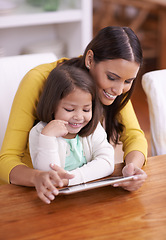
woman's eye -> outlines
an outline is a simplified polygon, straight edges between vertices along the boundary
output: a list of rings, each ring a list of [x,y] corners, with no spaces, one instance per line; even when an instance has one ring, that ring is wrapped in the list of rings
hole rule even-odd
[[[74,109],[69,109],[63,108],[68,112],[72,112],[73,110]]]
[[[115,78],[109,75],[107,75],[107,78],[112,81],[116,79]]]
[[[132,84],[134,80],[126,80],[125,82],[128,84]]]
[[[82,111],[86,112],[90,112],[90,109],[85,109]]]

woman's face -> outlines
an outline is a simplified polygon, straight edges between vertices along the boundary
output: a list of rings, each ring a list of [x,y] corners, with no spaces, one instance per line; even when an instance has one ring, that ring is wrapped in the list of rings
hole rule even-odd
[[[90,68],[89,71],[91,75],[96,82],[98,87],[99,93],[99,98],[103,105],[110,105],[113,103],[117,96],[118,96],[129,91],[132,85],[133,81],[136,77],[139,70],[140,66],[139,64],[135,62],[131,62],[123,59],[117,59],[113,60],[108,60],[97,63],[95,63],[93,59],[89,65]]]

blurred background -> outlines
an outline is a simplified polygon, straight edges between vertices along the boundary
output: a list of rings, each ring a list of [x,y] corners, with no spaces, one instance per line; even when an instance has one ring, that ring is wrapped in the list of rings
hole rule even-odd
[[[138,77],[137,85],[133,95],[132,100],[137,116],[141,126],[144,131],[148,141],[150,143],[150,137],[149,118],[147,100],[141,85],[141,78],[144,73],[149,71],[166,68],[166,0],[0,0],[0,57],[43,52],[54,52],[58,58],[63,57],[73,57],[82,54],[87,44],[98,31],[102,28],[111,25],[129,26],[135,31],[141,42],[143,49],[144,59],[144,63]],[[151,154],[150,145],[149,143],[149,157]]]

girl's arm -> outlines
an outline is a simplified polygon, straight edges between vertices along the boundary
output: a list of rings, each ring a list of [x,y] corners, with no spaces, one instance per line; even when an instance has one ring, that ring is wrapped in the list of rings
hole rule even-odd
[[[70,171],[75,177],[68,181],[68,179],[64,180],[65,185],[74,185],[104,177],[111,174],[114,168],[114,151],[112,146],[108,142],[106,138],[106,134],[104,130],[100,124],[99,124],[96,129],[94,133],[87,138],[84,138],[83,143],[84,152],[88,152],[88,156],[91,151],[91,161],[79,168]],[[53,136],[49,136],[41,134],[45,129],[47,134],[50,132],[49,129],[51,126],[51,133],[56,132],[52,135],[57,134],[57,131],[53,131],[56,128],[55,124],[57,125],[58,120],[54,120],[47,125],[41,121],[30,131],[29,140],[29,144],[33,165],[36,169],[45,170],[50,171],[50,164],[54,164],[55,168],[57,165],[63,168],[65,167],[65,159],[66,155],[64,141],[62,147],[60,140]],[[63,155],[62,151],[64,153],[64,157]]]
[[[40,122],[31,129],[29,136],[29,146],[33,167],[38,170],[47,171],[51,170],[50,165],[55,165],[59,166],[63,168],[65,167],[65,159],[66,155],[65,146],[65,142],[62,142],[62,139],[56,137],[58,133],[58,136],[62,136],[68,132],[65,126],[66,122],[58,120],[54,120],[48,123]]]

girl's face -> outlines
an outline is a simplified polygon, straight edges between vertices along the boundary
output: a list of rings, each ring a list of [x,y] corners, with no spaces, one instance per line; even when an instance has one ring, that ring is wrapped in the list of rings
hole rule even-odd
[[[72,92],[62,99],[60,101],[57,109],[55,115],[54,113],[54,118],[58,120],[63,120],[68,122],[68,125],[66,125],[67,129],[69,133],[64,137],[67,138],[74,138],[79,131],[86,125],[88,124],[92,117],[92,98],[91,94],[82,90],[78,88],[75,88]]]
[[[90,65],[89,63],[90,69],[90,73],[97,84],[99,92],[99,98],[103,105],[110,105],[113,103],[117,96],[118,96],[129,91],[132,85],[133,81],[136,77],[139,70],[140,66],[138,63],[129,61],[122,59],[116,59],[114,60],[108,60],[97,63],[96,64],[93,60]]]

